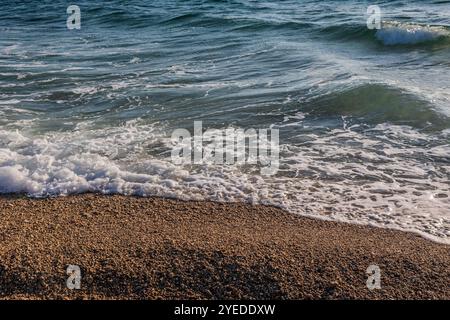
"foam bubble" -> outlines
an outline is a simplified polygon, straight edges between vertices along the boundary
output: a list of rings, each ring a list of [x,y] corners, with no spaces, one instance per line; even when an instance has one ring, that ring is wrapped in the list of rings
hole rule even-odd
[[[5,193],[12,193],[19,192],[33,194],[39,190],[39,185],[29,177],[29,171],[21,166],[17,165],[9,166],[0,167],[0,181],[2,181],[0,187],[0,192]]]

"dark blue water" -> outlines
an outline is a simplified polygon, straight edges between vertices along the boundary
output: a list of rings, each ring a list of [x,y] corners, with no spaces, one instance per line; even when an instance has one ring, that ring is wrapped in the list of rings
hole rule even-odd
[[[450,236],[450,143],[450,1],[382,1],[377,3],[382,11],[382,30],[369,30],[366,26],[368,1],[145,1],[87,1],[2,1],[0,13],[0,191],[25,193],[34,196],[61,195],[88,191],[224,201],[243,201],[276,205],[301,214],[415,231],[437,240],[447,242]],[[274,128],[280,130],[281,157],[279,172],[274,176],[261,176],[253,166],[177,166],[170,161],[170,133],[177,128],[192,129],[194,122],[201,120],[205,128]],[[77,4],[81,10],[81,30],[68,30],[66,7]]]

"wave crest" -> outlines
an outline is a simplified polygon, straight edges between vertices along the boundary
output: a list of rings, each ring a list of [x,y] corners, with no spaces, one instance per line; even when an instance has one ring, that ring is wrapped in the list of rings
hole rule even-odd
[[[450,34],[448,30],[440,26],[424,26],[412,24],[407,24],[392,22],[384,23],[382,28],[376,32],[376,38],[385,45],[411,45],[434,41],[448,37]]]

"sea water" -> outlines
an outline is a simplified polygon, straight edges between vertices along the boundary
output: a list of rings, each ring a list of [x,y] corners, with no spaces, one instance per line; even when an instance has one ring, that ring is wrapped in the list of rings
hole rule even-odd
[[[16,1],[2,0],[0,14],[0,193],[23,193],[33,197],[57,196],[87,192],[168,197],[190,200],[238,201],[279,206],[296,214],[412,231],[444,243],[450,242],[450,1],[377,1],[382,13],[382,29],[367,29],[367,8],[375,3],[368,1],[332,1],[288,0],[284,1],[198,0],[73,1],[81,10],[81,29],[67,29],[67,1]],[[279,129],[280,138],[280,163],[276,175],[264,176],[256,165],[176,165],[171,160],[171,133],[178,128],[192,129],[195,121],[202,121],[204,127],[219,130],[230,128]]]

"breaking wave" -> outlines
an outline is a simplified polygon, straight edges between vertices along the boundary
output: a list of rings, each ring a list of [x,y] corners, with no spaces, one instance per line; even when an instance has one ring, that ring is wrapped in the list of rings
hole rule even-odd
[[[392,22],[384,23],[382,28],[376,32],[376,38],[384,44],[389,46],[398,45],[412,45],[441,40],[448,40],[450,33],[446,28],[439,26],[426,26]]]

